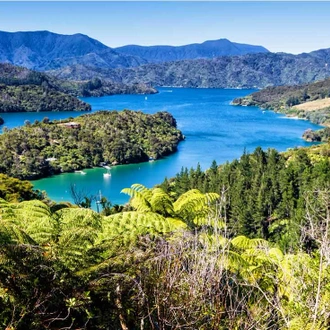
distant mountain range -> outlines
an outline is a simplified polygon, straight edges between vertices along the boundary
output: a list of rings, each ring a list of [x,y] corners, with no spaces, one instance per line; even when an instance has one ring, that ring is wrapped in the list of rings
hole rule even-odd
[[[263,88],[268,86],[289,85],[295,85],[324,79],[330,76],[330,49],[326,49],[297,55],[281,53],[272,53],[263,47],[234,43],[224,39],[183,46],[153,46],[149,47],[137,46],[126,46],[113,49],[106,46],[98,41],[81,34],[69,35],[61,35],[45,31],[19,32],[14,33],[0,32],[0,62],[7,62],[46,72],[60,79],[80,81],[89,81],[95,79],[102,79],[102,85],[111,84],[110,89],[94,90],[94,95],[103,95],[115,90],[114,85],[122,84],[119,90],[123,90],[123,86],[142,86],[142,93],[148,92],[145,85],[152,86],[203,87],[216,88]],[[129,88],[124,88],[125,92],[130,92]],[[99,86],[98,82],[92,86]]]
[[[207,41],[201,44],[195,44],[175,47],[173,46],[155,46],[151,47],[137,46],[126,46],[114,49],[109,47],[94,39],[82,34],[67,35],[63,35],[45,31],[36,31],[34,32],[0,32],[0,62],[5,62],[41,71],[55,69],[75,65],[81,65],[105,68],[119,68],[136,66],[150,62],[156,62],[200,58],[210,58],[227,55],[240,55],[249,53],[264,52],[269,52],[264,47],[233,43],[226,39],[222,39],[213,41]]]
[[[187,59],[208,58],[213,58],[221,56],[227,56],[242,55],[256,53],[265,53],[269,52],[267,49],[261,46],[257,46],[232,42],[227,39],[221,39],[217,40],[211,40],[198,44],[198,43],[181,46],[145,46],[131,45],[115,48],[117,52],[122,54],[136,56],[144,59],[151,63],[183,60]]]

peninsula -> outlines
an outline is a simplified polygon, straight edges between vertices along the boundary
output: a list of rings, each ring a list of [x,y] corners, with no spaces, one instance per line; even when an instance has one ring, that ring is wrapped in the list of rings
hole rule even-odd
[[[317,82],[295,86],[287,86],[269,87],[241,98],[234,99],[232,105],[257,106],[264,109],[269,109],[286,115],[290,117],[295,117],[308,120],[313,123],[325,126],[326,128],[316,131],[307,130],[302,136],[308,141],[326,141],[330,136],[330,78]]]
[[[170,113],[160,112],[150,115],[135,111],[125,110],[120,112],[116,111],[102,111],[77,117],[73,123],[70,119],[62,122],[45,120],[39,123],[30,124],[7,131],[0,135],[0,172],[21,179],[35,179],[60,173],[73,171],[100,165],[100,163],[121,164],[136,163],[160,158],[176,151],[178,143],[185,138],[176,127],[176,121]]]

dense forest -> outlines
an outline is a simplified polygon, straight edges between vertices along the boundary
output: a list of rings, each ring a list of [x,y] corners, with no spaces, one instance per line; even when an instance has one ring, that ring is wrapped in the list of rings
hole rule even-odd
[[[326,144],[307,148],[302,148],[290,150],[284,153],[280,153],[273,149],[265,151],[258,147],[252,154],[245,153],[238,159],[219,166],[214,162],[206,172],[201,171],[199,166],[195,169],[182,169],[175,178],[167,179],[162,183],[161,187],[172,196],[177,196],[191,189],[198,189],[203,192],[215,192],[222,196],[222,216],[226,219],[227,231],[232,235],[246,235],[251,238],[256,237],[263,238],[277,244],[286,251],[291,251],[297,248],[301,234],[301,226],[305,225],[306,217],[306,194],[309,192],[329,189],[330,183],[330,144]]]
[[[68,120],[59,122],[51,122],[47,117],[41,122],[27,123],[23,126],[10,130],[4,129],[4,133],[0,135],[0,173],[4,173],[16,178],[27,179],[39,178],[62,172],[67,172],[97,166],[102,162],[117,164],[135,163],[149,160],[149,158],[157,159],[176,151],[178,143],[183,139],[183,135],[176,127],[176,120],[168,112],[160,112],[153,115],[149,115],[133,111],[125,110],[120,112],[114,111],[103,111],[78,117],[72,123]]]
[[[252,329],[325,330],[330,328],[330,274],[329,193],[330,168],[329,161],[330,145],[322,145],[308,149],[299,149],[280,154],[273,150],[263,151],[259,148],[251,154],[244,153],[240,159],[220,166],[213,163],[211,168],[204,173],[199,169],[183,170],[172,180],[166,180],[160,187],[148,188],[138,184],[122,190],[132,198],[122,211],[110,215],[67,204],[56,204],[49,201],[32,200],[18,202],[0,199],[0,325],[7,329],[140,329],[144,330],[159,329]],[[9,181],[8,187],[14,186],[14,181]]]

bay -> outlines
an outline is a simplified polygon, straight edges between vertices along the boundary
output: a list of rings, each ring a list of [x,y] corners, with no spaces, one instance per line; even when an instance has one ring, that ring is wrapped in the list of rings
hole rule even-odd
[[[198,162],[205,171],[215,159],[220,164],[238,157],[246,150],[251,153],[258,145],[265,149],[274,148],[281,151],[298,146],[306,146],[311,145],[301,138],[303,131],[309,128],[317,130],[321,127],[304,120],[295,120],[270,111],[263,111],[256,107],[231,106],[230,102],[235,98],[250,94],[254,90],[159,88],[159,93],[152,95],[121,95],[82,99],[92,105],[92,111],[105,110],[121,110],[126,109],[139,110],[150,114],[160,111],[168,111],[176,118],[178,127],[186,137],[185,141],[181,142],[176,153],[163,159],[152,162],[111,167],[111,177],[104,177],[105,169],[97,168],[84,170],[86,176],[79,173],[67,173],[31,182],[36,189],[45,190],[50,198],[56,201],[72,201],[69,188],[72,183],[79,190],[91,194],[96,194],[100,192],[115,204],[122,204],[128,201],[128,196],[120,193],[121,189],[128,187],[135,183],[140,183],[150,187],[162,182],[165,177],[173,177],[184,167],[196,167]],[[5,121],[5,126],[12,128],[24,124],[25,119],[31,122],[47,117],[51,119],[61,119],[82,114],[78,112],[41,112],[37,113],[17,113],[1,114]]]

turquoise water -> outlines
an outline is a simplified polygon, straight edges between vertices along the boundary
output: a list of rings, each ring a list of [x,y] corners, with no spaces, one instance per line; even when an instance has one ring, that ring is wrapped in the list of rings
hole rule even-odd
[[[219,163],[232,160],[240,156],[244,150],[252,151],[258,146],[265,148],[274,148],[283,151],[290,147],[311,145],[301,138],[303,131],[309,128],[316,129],[320,127],[307,121],[290,119],[270,111],[263,111],[255,107],[230,106],[230,102],[235,98],[243,96],[253,92],[253,90],[205,89],[160,88],[159,94],[145,96],[141,95],[120,95],[97,98],[82,98],[92,105],[93,111],[104,109],[115,110],[129,109],[140,110],[147,113],[154,113],[158,111],[168,111],[176,118],[178,127],[187,138],[179,145],[178,152],[161,160],[153,162],[111,167],[111,177],[106,178],[102,176],[105,170],[101,168],[85,170],[86,175],[75,173],[64,174],[41,180],[33,181],[35,188],[45,190],[51,199],[58,201],[70,201],[69,184],[75,184],[78,190],[96,194],[100,192],[114,203],[124,204],[128,199],[126,195],[120,194],[121,189],[130,186],[134,183],[141,183],[149,187],[161,182],[167,177],[171,177],[180,171],[182,167],[195,167],[199,162],[203,169],[208,168],[214,159]],[[23,124],[26,119],[31,121],[40,120],[46,116],[53,120],[81,114],[77,112],[64,113],[56,112],[54,113],[4,114],[5,125],[10,128]]]

